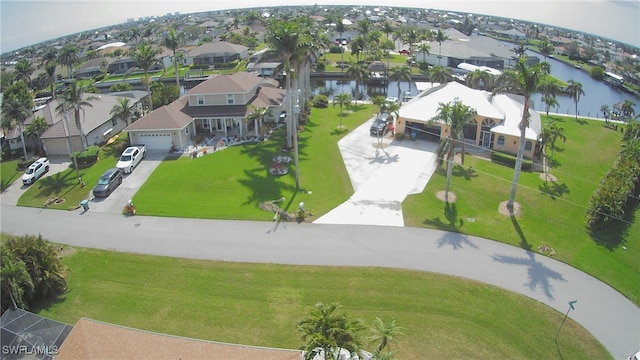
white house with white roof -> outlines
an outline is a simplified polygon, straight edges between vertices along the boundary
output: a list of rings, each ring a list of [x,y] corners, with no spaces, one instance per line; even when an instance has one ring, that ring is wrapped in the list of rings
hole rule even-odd
[[[489,91],[473,89],[456,82],[451,82],[435,86],[422,92],[416,97],[402,106],[399,112],[396,128],[396,133],[403,133],[409,136],[413,133],[415,137],[435,141],[447,136],[448,128],[443,122],[431,120],[436,116],[440,103],[449,103],[458,100],[477,111],[475,124],[469,124],[463,128],[465,143],[473,144],[485,148],[515,154],[518,148],[520,139],[520,130],[518,125],[521,121],[524,102],[524,96],[509,94],[500,94],[492,95]],[[524,156],[529,158],[533,157],[541,130],[540,114],[534,110],[530,109],[529,125],[525,133],[526,142]]]

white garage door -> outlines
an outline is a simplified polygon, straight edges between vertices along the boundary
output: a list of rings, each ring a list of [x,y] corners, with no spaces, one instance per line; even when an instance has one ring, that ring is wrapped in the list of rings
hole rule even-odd
[[[139,134],[140,143],[146,145],[147,149],[152,150],[163,150],[170,151],[172,143],[171,139],[171,135],[168,133],[148,133],[146,134]]]

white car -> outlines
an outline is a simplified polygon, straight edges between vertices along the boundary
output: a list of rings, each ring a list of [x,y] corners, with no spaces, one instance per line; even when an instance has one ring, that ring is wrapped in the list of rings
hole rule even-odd
[[[21,179],[24,185],[28,185],[32,184],[49,170],[50,162],[47,158],[43,157],[37,160],[32,164],[31,164],[27,170],[23,175]]]
[[[146,146],[132,146],[127,148],[126,148],[120,157],[118,163],[117,161],[116,167],[125,173],[131,173],[141,160],[145,157],[146,151]]]

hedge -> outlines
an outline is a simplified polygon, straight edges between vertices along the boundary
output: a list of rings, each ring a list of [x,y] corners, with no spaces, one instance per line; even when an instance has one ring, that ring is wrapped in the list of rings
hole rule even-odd
[[[75,156],[79,167],[85,167],[92,164],[96,162],[98,158],[99,147],[95,145],[90,146],[81,152],[76,152],[72,154],[72,157]]]
[[[491,151],[491,157],[492,161],[505,165],[511,166],[511,167],[515,166],[516,161],[516,157],[512,155],[496,151]],[[521,170],[527,171],[531,171],[532,166],[533,164],[531,160],[525,158],[523,160]]]

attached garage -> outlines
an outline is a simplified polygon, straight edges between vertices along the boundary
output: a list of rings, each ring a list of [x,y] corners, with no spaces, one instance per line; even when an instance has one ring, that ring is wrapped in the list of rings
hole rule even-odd
[[[46,153],[48,156],[59,155],[69,155],[66,138],[43,138],[42,143]],[[82,147],[79,137],[71,137],[71,151],[81,151]]]
[[[172,138],[170,133],[138,133],[137,135],[138,139],[137,143],[146,145],[148,150],[162,150],[169,151],[172,146]]]

